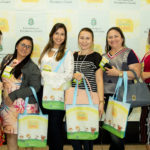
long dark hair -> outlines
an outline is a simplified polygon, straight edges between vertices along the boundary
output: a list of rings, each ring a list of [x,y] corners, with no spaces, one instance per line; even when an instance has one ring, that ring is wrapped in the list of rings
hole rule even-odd
[[[12,57],[5,65],[2,69],[1,74],[1,76],[6,66],[10,64],[12,60],[17,58],[17,51],[16,46],[17,48],[18,44],[20,44],[21,41],[26,40],[30,41],[31,43],[31,50],[30,54],[17,65],[13,68],[11,72],[14,76],[16,79],[21,75],[21,70],[26,63],[30,60],[30,57],[33,51],[33,39],[29,36],[24,36],[22,37],[17,41],[15,45],[15,49],[14,53]]]
[[[60,28],[63,28],[65,32],[65,37],[64,41],[59,48],[56,58],[57,62],[58,61],[64,56],[66,46],[67,38],[67,31],[66,26],[62,23],[56,23],[53,27],[49,35],[49,40],[42,53],[39,59],[38,63],[41,64],[41,61],[44,55],[47,51],[51,51],[51,49],[52,49],[54,45],[53,36],[56,31]]]
[[[119,27],[112,27],[107,31],[106,38],[106,44],[105,49],[106,53],[110,51],[111,50],[111,46],[109,46],[108,41],[108,34],[111,30],[115,30],[120,33],[121,36],[123,40],[122,46],[125,46],[125,37],[122,31]]]
[[[0,35],[2,35],[2,31],[0,29]]]

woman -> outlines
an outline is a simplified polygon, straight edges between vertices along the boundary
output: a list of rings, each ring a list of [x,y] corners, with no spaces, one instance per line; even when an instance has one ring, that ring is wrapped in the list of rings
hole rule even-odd
[[[61,23],[56,23],[53,27],[49,35],[49,40],[42,53],[39,60],[39,63],[43,78],[42,83],[43,85],[43,80],[56,88],[62,87],[65,88],[64,86],[66,82],[70,81],[73,75],[73,56],[71,52],[69,51],[68,50],[66,54],[67,31],[65,25]],[[62,131],[63,119],[65,114],[65,110],[47,110],[43,108],[43,113],[48,113],[49,117],[48,134],[48,144],[51,150],[63,150],[63,139],[64,137]],[[57,72],[49,71],[51,72],[45,71],[44,66],[46,66],[52,70],[54,70],[57,66],[66,53],[65,58]],[[42,99],[42,90],[41,88],[40,96]]]
[[[99,101],[99,110],[100,116],[101,116],[103,112],[104,100],[103,80],[103,71],[100,69],[99,64],[101,60],[101,55],[93,50],[94,40],[94,36],[93,31],[89,28],[85,28],[81,29],[78,35],[78,44],[80,48],[80,51],[74,53],[74,72],[73,79],[75,79],[79,81],[79,88],[84,89],[84,85],[82,81],[82,77],[85,76],[88,80],[92,88],[92,91],[98,93]],[[72,140],[72,145],[74,150],[82,150],[82,145],[84,146],[84,150],[93,150],[93,141],[91,140]],[[75,84],[73,81],[72,84],[73,88],[75,85]]]
[[[1,115],[3,119],[3,125],[4,131],[7,135],[7,144],[8,150],[16,150],[18,149],[17,142],[17,118],[19,113],[23,113],[24,109],[24,101],[26,97],[29,97],[29,102],[27,110],[28,113],[37,113],[38,111],[38,107],[31,91],[30,86],[34,87],[37,93],[38,92],[40,88],[40,84],[39,80],[41,79],[39,67],[30,59],[33,49],[33,41],[31,37],[27,36],[23,36],[16,42],[14,54],[12,55],[7,55],[3,60],[1,64],[1,78],[3,85],[3,99],[2,106]]]
[[[142,110],[140,122],[141,141],[142,143],[146,143],[146,146],[147,150],[150,150],[150,106],[145,106],[141,108],[143,109]],[[144,56],[141,62],[143,64],[142,67],[143,71],[141,76],[143,80],[147,85],[150,90],[150,49]],[[150,31],[149,29],[148,39],[148,43],[150,46]]]
[[[105,67],[106,71],[104,74],[104,93],[106,98],[105,99],[106,104],[105,107],[107,106],[107,103],[110,95],[111,97],[114,93],[114,92],[118,78],[119,76],[123,76],[123,71],[127,71],[128,77],[129,80],[133,80],[135,78],[132,72],[128,70],[130,69],[134,70],[137,74],[139,77],[140,75],[141,66],[137,57],[133,50],[130,49],[125,46],[125,38],[123,34],[123,33],[119,27],[111,27],[107,32],[106,40],[106,44],[105,51],[106,49],[106,54],[102,55],[105,57],[109,60],[110,64],[112,67],[112,69],[106,68]],[[124,140],[119,138],[116,136],[112,134],[111,135],[111,139],[110,150],[124,150]]]

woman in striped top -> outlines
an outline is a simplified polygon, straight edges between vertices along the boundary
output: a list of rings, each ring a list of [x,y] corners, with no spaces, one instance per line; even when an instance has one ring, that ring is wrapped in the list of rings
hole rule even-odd
[[[84,85],[82,81],[82,77],[85,76],[88,80],[91,86],[93,92],[97,92],[99,97],[99,110],[100,116],[101,116],[103,112],[104,100],[103,80],[103,71],[100,69],[99,64],[102,58],[100,54],[96,52],[93,51],[93,47],[94,37],[93,31],[89,28],[84,28],[80,30],[78,37],[78,42],[80,49],[80,51],[74,53],[74,73],[73,78],[79,81],[79,87],[80,89],[84,89]],[[83,150],[82,148],[82,144],[84,146],[84,150],[89,150],[93,150],[93,142],[91,141],[85,140],[79,141],[81,140],[72,140],[72,145],[74,150]],[[75,85],[75,84],[73,81],[72,84],[73,88]]]

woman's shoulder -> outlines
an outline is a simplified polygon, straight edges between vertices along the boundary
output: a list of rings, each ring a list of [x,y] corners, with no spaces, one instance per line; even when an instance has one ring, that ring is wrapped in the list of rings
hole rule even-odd
[[[30,71],[37,70],[39,71],[39,67],[38,66],[35,62],[34,63],[32,59],[29,59],[27,63],[26,64],[23,69],[32,70]]]
[[[101,59],[102,57],[103,56],[99,53],[95,51],[92,53],[91,52],[91,56],[94,58],[100,59],[99,58]]]

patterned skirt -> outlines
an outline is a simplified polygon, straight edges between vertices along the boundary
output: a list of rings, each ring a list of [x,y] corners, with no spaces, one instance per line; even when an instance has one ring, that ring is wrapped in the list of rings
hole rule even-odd
[[[23,99],[19,98],[21,99],[16,99],[18,100],[14,101],[13,105],[9,107],[3,104],[1,108],[1,116],[3,119],[3,124],[2,122],[4,132],[6,133],[13,134],[17,134],[17,121],[18,115],[19,113],[23,113],[24,111],[24,104],[25,104]],[[36,104],[28,104],[27,107],[27,113],[38,113],[38,105]]]

